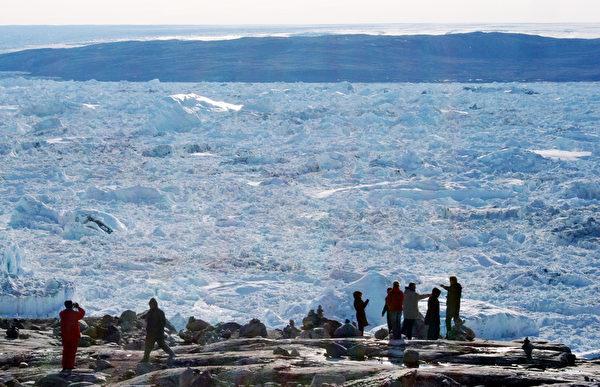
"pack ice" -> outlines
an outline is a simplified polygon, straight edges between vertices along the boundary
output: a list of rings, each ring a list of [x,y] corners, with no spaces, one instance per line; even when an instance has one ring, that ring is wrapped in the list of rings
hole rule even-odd
[[[116,314],[126,309],[142,310],[150,297],[157,297],[170,317],[195,316],[212,322],[257,317],[274,327],[304,316],[308,310],[322,304],[328,317],[353,318],[352,292],[360,289],[371,302],[366,310],[370,329],[385,323],[380,314],[385,291],[392,281],[415,282],[421,294],[457,275],[464,288],[463,315],[481,338],[519,338],[529,335],[567,344],[579,352],[593,353],[600,349],[599,267],[599,143],[600,101],[595,83],[481,84],[373,84],[197,83],[63,82],[12,76],[0,77],[0,233],[19,247],[20,254],[3,242],[2,312],[42,315],[56,311],[71,288],[74,298],[93,314]],[[18,310],[5,309],[11,299],[28,306]],[[19,258],[27,256],[27,270],[18,275]]]

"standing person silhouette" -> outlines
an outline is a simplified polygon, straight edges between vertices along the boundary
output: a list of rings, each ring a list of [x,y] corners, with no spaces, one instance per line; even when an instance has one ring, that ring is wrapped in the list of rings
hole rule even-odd
[[[460,309],[460,305],[462,294],[462,288],[461,284],[457,280],[456,276],[449,277],[450,287],[443,284],[439,285],[447,291],[446,312],[446,316],[445,320],[446,326],[446,338],[450,338],[449,336],[451,331],[452,325],[451,323],[454,319],[455,326],[460,320],[459,315]]]
[[[365,301],[362,300],[362,294],[360,291],[356,291],[353,293],[354,301],[354,307],[356,311],[356,316],[358,328],[362,337],[364,333],[364,328],[369,325],[366,315],[365,309],[369,302],[369,298]]]
[[[393,332],[392,331],[392,322],[390,316],[390,315],[388,312],[387,302],[385,302],[382,311],[382,318],[385,314],[386,316],[388,332],[389,333]],[[386,298],[391,293],[392,289],[393,288],[387,288]]]
[[[155,343],[169,355],[169,359],[175,357],[174,353],[165,342],[164,337],[164,330],[167,324],[166,318],[164,312],[158,308],[158,301],[154,298],[150,298],[149,305],[150,308],[145,317],[146,321],[146,329],[145,350],[142,362],[148,362],[150,354],[154,347]]]
[[[429,294],[420,294],[416,292],[416,284],[411,282],[407,288],[404,293],[403,310],[404,316],[403,327],[402,329],[408,340],[412,339],[413,328],[416,320],[419,315],[418,304],[419,300],[427,298],[431,295]]]
[[[63,350],[62,353],[62,369],[61,373],[70,374],[75,367],[75,362],[76,354],[80,338],[80,329],[79,322],[85,315],[85,310],[80,307],[78,303],[73,303],[70,299],[64,302],[65,309],[59,313],[61,334]]]
[[[400,285],[398,281],[394,281],[391,292],[387,295],[385,301],[386,301],[387,311],[391,322],[393,335],[391,337],[396,340],[401,338],[401,320],[404,296],[403,292],[400,289]]]
[[[426,314],[424,321],[428,327],[427,338],[429,340],[435,340],[439,339],[440,329],[440,315],[439,298],[441,291],[437,288],[433,288],[430,296],[428,300],[428,306]]]

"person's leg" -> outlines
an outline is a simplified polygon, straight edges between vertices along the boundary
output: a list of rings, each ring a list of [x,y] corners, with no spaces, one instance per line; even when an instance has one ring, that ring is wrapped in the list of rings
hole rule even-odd
[[[450,332],[452,327],[451,323],[452,319],[452,315],[451,315],[447,313],[445,321],[446,327],[446,332],[447,338]]]
[[[401,312],[395,312],[395,321],[394,326],[395,324],[394,337],[396,339],[401,339],[401,329],[402,331],[401,325],[402,327],[401,320]]]
[[[413,328],[415,320],[413,319],[405,319],[405,334],[409,340],[413,338],[412,337]]]
[[[154,347],[154,346],[156,339],[152,337],[147,336],[145,340],[144,352],[144,356],[143,357],[142,362],[148,362],[149,360],[150,354]]]
[[[440,337],[440,323],[439,318],[438,320],[434,325],[434,331],[433,340],[438,340]]]
[[[389,311],[388,313],[387,311],[386,315],[387,321],[388,331],[391,335],[392,327],[392,322]]]
[[[75,368],[75,360],[77,349],[77,342],[71,341],[64,341],[63,344],[62,369],[67,370],[71,370]]]
[[[158,346],[162,349],[171,357],[175,356],[174,352],[171,349],[165,342],[163,337],[157,339]]]
[[[395,339],[396,333],[396,331],[395,312],[391,311],[388,311],[388,316],[390,324],[390,329],[389,336],[391,339]]]

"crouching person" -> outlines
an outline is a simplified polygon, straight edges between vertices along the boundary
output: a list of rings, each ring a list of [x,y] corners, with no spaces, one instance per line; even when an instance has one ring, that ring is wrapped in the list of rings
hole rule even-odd
[[[164,337],[164,330],[167,324],[166,318],[164,313],[158,306],[156,299],[150,298],[149,305],[150,308],[145,317],[146,319],[146,332],[144,356],[141,362],[148,362],[149,360],[150,354],[156,344],[168,354],[170,359],[176,356],[174,353],[165,342]]]

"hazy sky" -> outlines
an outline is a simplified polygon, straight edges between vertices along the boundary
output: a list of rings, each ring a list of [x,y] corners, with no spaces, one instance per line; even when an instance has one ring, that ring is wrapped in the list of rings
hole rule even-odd
[[[368,23],[459,23],[554,22],[562,23],[581,22],[600,22],[600,0],[211,0],[0,0],[0,24],[327,24]]]

